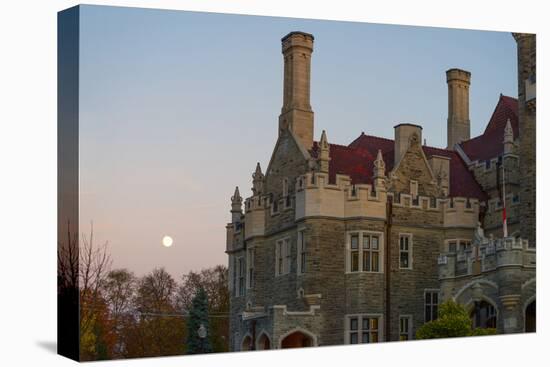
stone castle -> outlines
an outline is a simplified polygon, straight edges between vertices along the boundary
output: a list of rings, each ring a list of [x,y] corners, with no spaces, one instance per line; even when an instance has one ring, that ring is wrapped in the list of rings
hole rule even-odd
[[[281,40],[284,63],[284,90],[278,137],[265,175],[258,163],[252,177],[252,195],[243,200],[237,187],[231,199],[231,223],[227,223],[227,253],[229,258],[230,318],[230,347],[232,351],[364,343],[413,339],[420,325],[437,318],[438,304],[450,298],[466,306],[475,327],[494,327],[501,333],[535,331],[535,268],[536,264],[535,211],[535,35],[514,34],[518,49],[518,99],[501,95],[483,134],[470,138],[469,100],[470,72],[454,68],[447,71],[448,97],[447,146],[444,150],[422,144],[422,126],[404,123],[394,126],[394,140],[362,134],[346,146],[332,143],[324,130],[318,141],[314,141],[314,115],[310,101],[310,67],[314,37],[304,32],[291,32]],[[507,234],[503,233],[503,210],[507,218]]]

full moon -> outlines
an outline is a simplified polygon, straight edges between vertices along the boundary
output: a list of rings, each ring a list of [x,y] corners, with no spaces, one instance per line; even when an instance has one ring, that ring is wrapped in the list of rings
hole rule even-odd
[[[162,242],[163,246],[168,247],[172,246],[173,242],[173,239],[169,236],[165,236],[162,238]]]

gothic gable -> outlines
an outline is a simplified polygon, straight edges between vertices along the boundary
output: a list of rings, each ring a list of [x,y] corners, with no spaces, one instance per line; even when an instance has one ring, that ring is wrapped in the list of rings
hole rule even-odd
[[[438,187],[433,173],[427,160],[419,141],[411,138],[411,142],[407,150],[392,171],[390,175],[390,190],[395,192],[411,194],[411,181],[416,181],[417,185],[417,194],[425,196],[438,196],[440,191]]]

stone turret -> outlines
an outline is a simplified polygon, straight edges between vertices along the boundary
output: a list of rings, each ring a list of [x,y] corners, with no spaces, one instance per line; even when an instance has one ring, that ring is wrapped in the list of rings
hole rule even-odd
[[[282,38],[282,51],[284,58],[284,80],[283,103],[281,114],[279,118],[279,134],[283,133],[287,128],[295,135],[304,148],[308,150],[312,148],[313,142],[313,132],[314,128],[313,113],[310,103],[310,81],[311,55],[313,51],[313,45],[314,37],[310,34],[302,32],[292,32]]]
[[[231,198],[231,205],[232,223],[237,223],[241,221],[242,211],[242,204],[243,200],[239,192],[238,186],[237,186],[233,195]]]
[[[262,172],[261,167],[259,161],[256,166],[255,172],[252,175],[253,181],[253,185],[252,189],[253,193],[254,196],[259,195],[261,195],[263,191],[263,185],[264,175]]]
[[[471,73],[462,69],[453,68],[446,71],[448,90],[448,109],[447,132],[447,149],[452,149],[458,143],[470,139],[469,97],[469,90],[471,77]]]
[[[319,142],[319,168],[320,172],[328,173],[329,171],[330,151],[330,147],[327,138],[325,130],[323,130],[322,133],[321,138]]]
[[[504,147],[504,154],[507,154],[512,153],[514,144],[514,140],[513,131],[511,124],[510,119],[508,119],[504,131],[504,137],[503,141]]]

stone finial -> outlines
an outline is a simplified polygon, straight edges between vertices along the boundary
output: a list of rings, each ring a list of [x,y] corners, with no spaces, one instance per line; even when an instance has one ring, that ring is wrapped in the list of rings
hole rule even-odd
[[[378,150],[377,157],[374,163],[373,173],[374,183],[374,187],[376,191],[385,190],[386,186],[385,163],[383,159],[381,150]]]
[[[328,173],[329,172],[330,150],[330,145],[329,145],[325,130],[323,130],[322,133],[319,143],[319,166],[320,172]]]
[[[239,191],[238,186],[237,186],[233,195],[231,198],[231,206],[232,222],[235,223],[240,222],[242,213],[242,198]]]
[[[511,153],[513,148],[514,140],[514,135],[510,119],[508,119],[504,130],[504,137],[503,141],[504,147],[504,153]]]
[[[263,189],[263,183],[264,175],[262,172],[261,167],[259,161],[256,166],[255,172],[252,175],[253,181],[253,185],[252,190],[254,195],[259,195],[262,193]]]
[[[381,150],[379,149],[378,151],[376,160],[374,162],[374,168],[373,170],[374,178],[383,177],[385,177],[385,163],[383,159]]]
[[[236,187],[233,196],[231,198],[232,204],[235,203],[242,203],[242,197],[240,195],[239,189],[237,185]]]

